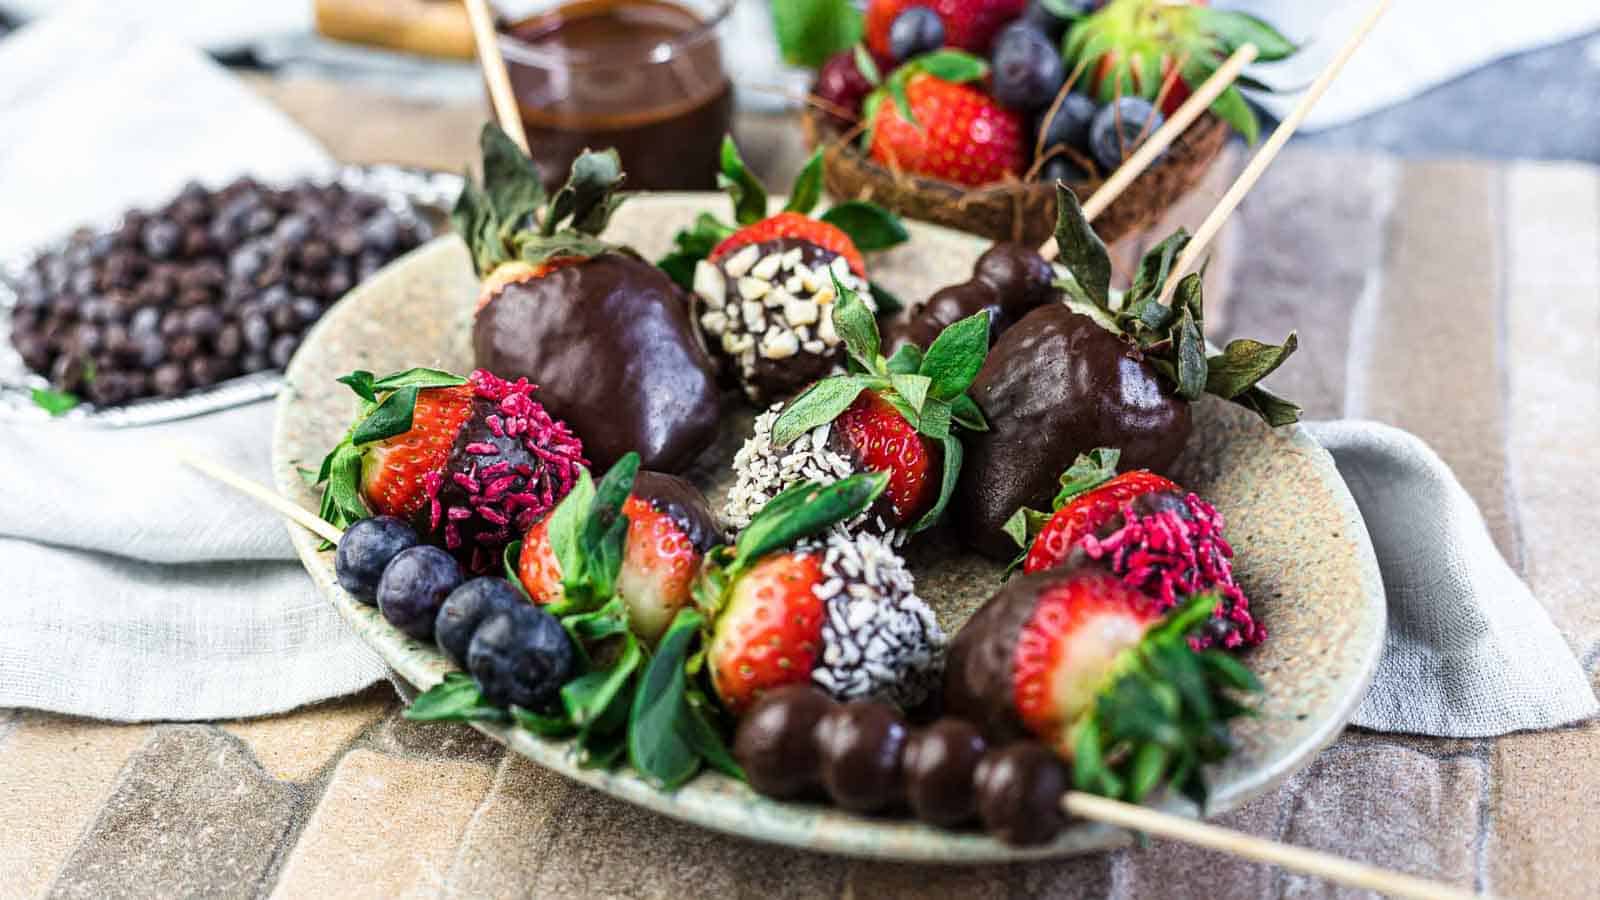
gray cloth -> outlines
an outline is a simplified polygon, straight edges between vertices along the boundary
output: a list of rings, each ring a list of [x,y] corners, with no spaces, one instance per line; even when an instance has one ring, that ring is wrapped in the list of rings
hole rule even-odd
[[[1486,737],[1568,724],[1597,714],[1597,698],[1575,655],[1542,606],[1499,553],[1475,503],[1440,458],[1418,438],[1400,430],[1372,422],[1344,421],[1311,424],[1312,434],[1331,452],[1366,521],[1386,587],[1389,628],[1372,688],[1352,722],[1375,730],[1457,737]]]

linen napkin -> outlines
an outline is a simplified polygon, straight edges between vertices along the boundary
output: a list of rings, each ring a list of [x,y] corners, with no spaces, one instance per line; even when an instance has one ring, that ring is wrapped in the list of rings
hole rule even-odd
[[[1500,554],[1474,501],[1440,458],[1424,442],[1407,432],[1374,422],[1340,421],[1309,424],[1310,432],[1331,453],[1364,517],[1383,577],[1389,620],[1382,655],[1370,690],[1352,723],[1375,730],[1453,737],[1489,737],[1516,731],[1551,728],[1595,716],[1599,710],[1595,693],[1575,655],[1542,606]]]
[[[258,404],[160,426],[117,430],[34,423],[0,424],[0,610],[0,707],[23,706],[116,720],[191,720],[266,714],[358,690],[383,675],[383,665],[315,591],[294,557],[282,521],[244,498],[174,463],[170,447],[179,443],[266,483],[272,405]],[[320,147],[279,112],[198,52],[158,36],[100,27],[89,18],[66,14],[28,26],[0,44],[0,255],[18,252],[132,205],[160,201],[193,177],[217,184],[245,171],[272,180],[327,171],[332,163]]]

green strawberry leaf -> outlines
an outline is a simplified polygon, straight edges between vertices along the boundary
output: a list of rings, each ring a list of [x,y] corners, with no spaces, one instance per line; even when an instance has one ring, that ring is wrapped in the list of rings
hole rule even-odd
[[[371,403],[377,403],[373,373],[365,370],[357,370],[336,379],[337,382],[347,385],[360,397],[365,401]]]
[[[832,55],[849,47],[860,40],[863,27],[862,13],[848,0],[783,0],[770,4],[774,29],[781,55],[786,63],[806,68],[818,68]]]
[[[721,222],[709,213],[701,213],[690,228],[680,230],[674,237],[675,250],[657,261],[656,265],[669,275],[674,281],[687,290],[692,290],[695,267],[700,260],[707,258],[718,243],[735,232],[734,228]]]
[[[423,389],[464,385],[468,383],[467,378],[440,370],[419,367],[392,374],[372,382],[370,373],[359,371],[348,377],[365,375],[372,391],[387,391],[410,387]],[[341,377],[340,382],[350,384]],[[354,390],[356,385],[351,385]]]
[[[587,469],[581,469],[577,482],[551,513],[548,520],[547,533],[553,554],[561,568],[564,596],[560,612],[566,612],[569,605],[580,607],[587,593],[585,566],[586,558],[582,549],[582,536],[595,496],[594,484]]]
[[[882,82],[882,74],[873,56],[863,43],[858,42],[851,49],[857,70],[870,85],[877,86]]]
[[[1039,532],[1049,520],[1053,514],[1025,507],[1021,507],[1013,513],[1002,527],[1003,532],[1014,540],[1020,549],[1026,554]],[[1017,557],[1012,566],[1020,566],[1024,557]]]
[[[1229,86],[1213,102],[1209,109],[1243,137],[1253,147],[1259,139],[1260,123],[1254,110],[1236,86]]]
[[[590,258],[616,249],[613,245],[594,236],[571,230],[563,230],[553,235],[543,236],[533,232],[521,232],[514,240],[518,260],[536,265],[561,257]]]
[[[1129,792],[1128,800],[1132,803],[1140,803],[1161,781],[1171,757],[1166,748],[1158,744],[1142,744],[1135,753],[1132,761],[1128,788]]]
[[[819,146],[807,161],[798,174],[791,188],[790,196],[782,210],[808,216],[820,200],[822,189],[823,165],[823,150]]]
[[[944,457],[940,490],[939,496],[932,508],[914,525],[913,532],[920,532],[935,525],[943,514],[954,494],[959,478],[963,460],[963,446],[960,440],[948,433],[943,439]]]
[[[621,543],[625,538],[627,525],[621,511],[631,491],[640,463],[639,453],[630,451],[617,461],[598,483],[581,535],[580,550],[588,562],[588,573],[597,597],[609,597],[621,559]]]
[[[1205,393],[1208,380],[1205,342],[1202,334],[1189,309],[1187,306],[1180,308],[1175,332],[1177,361],[1177,394],[1190,401],[1197,400]],[[1199,279],[1199,274],[1191,274],[1188,278]]]
[[[989,65],[985,60],[966,51],[954,49],[941,49],[915,58],[906,66],[947,82],[962,83],[980,80],[989,73]]]
[[[832,312],[835,329],[844,342],[848,356],[869,372],[876,371],[881,342],[874,314],[859,298],[856,292],[844,286],[830,268],[829,273],[833,283],[836,297]]]
[[[519,539],[508,543],[502,552],[503,574],[507,581],[521,593],[523,597],[531,603],[532,599],[522,582],[519,567],[520,557],[523,541]]]
[[[685,666],[692,646],[706,620],[693,607],[679,611],[663,636],[655,654],[646,667],[632,701],[629,716],[627,749],[630,763],[640,774],[660,788],[670,790],[685,782],[700,769],[702,755],[699,748],[705,737],[696,733],[695,711],[688,705]]]
[[[541,714],[513,706],[510,711],[513,722],[519,727],[541,737],[552,739],[561,739],[569,737],[576,733],[576,728],[564,714],[558,715]]]
[[[987,312],[980,312],[956,322],[943,329],[930,345],[918,371],[930,380],[930,394],[939,400],[952,401],[966,392],[981,369],[989,348],[989,318]]]
[[[951,409],[953,421],[968,430],[978,432],[985,432],[990,429],[981,410],[973,399],[967,394],[956,397],[952,404]]]
[[[1109,310],[1111,263],[1106,247],[1088,222],[1074,193],[1063,184],[1057,183],[1058,217],[1055,233],[1062,262],[1072,274],[1075,282],[1093,303],[1103,309]]]
[[[1077,497],[1106,483],[1116,476],[1121,451],[1116,448],[1098,448],[1077,456],[1074,462],[1060,477],[1060,488],[1052,502],[1052,510],[1058,510]]]
[[[738,571],[766,554],[789,547],[804,538],[817,534],[834,525],[851,519],[865,511],[887,486],[888,473],[873,472],[854,475],[826,486],[811,482],[795,485],[771,500],[738,537],[730,571]]]
[[[627,729],[597,727],[579,738],[577,755],[580,767],[587,769],[613,769],[625,755],[627,744]],[[627,707],[620,704],[613,708],[622,709],[625,713]]]
[[[884,250],[909,240],[909,233],[901,219],[886,209],[871,201],[853,200],[834,205],[819,216],[820,220],[838,228],[846,234],[861,252],[871,252]]]
[[[1270,425],[1276,427],[1299,422],[1301,409],[1298,405],[1277,396],[1258,386],[1254,386],[1232,398],[1232,402],[1254,412]]]
[[[483,195],[496,226],[496,233],[503,241],[516,231],[529,226],[537,210],[546,201],[542,178],[535,164],[497,124],[489,121],[479,133],[483,170]]]
[[[616,662],[609,668],[587,673],[563,685],[560,691],[561,702],[571,722],[579,728],[580,737],[596,726],[606,712],[619,697],[628,681],[643,662],[643,652],[636,638],[631,633],[623,632],[623,649]]]
[[[409,431],[412,427],[415,405],[420,389],[416,387],[405,387],[389,393],[366,418],[357,425],[351,435],[351,443],[359,445],[389,438]]]
[[[493,217],[487,198],[467,173],[463,177],[463,187],[450,213],[450,220],[452,227],[468,246],[475,273],[481,277],[487,274],[494,266],[497,260],[491,257],[502,252],[493,236],[498,232],[493,226]]]
[[[773,424],[772,439],[776,446],[784,448],[810,430],[832,421],[853,403],[860,393],[879,380],[868,376],[846,375],[830,377],[814,383],[787,405]]]
[[[52,416],[60,416],[75,407],[81,402],[77,395],[69,392],[40,388],[33,388],[30,392],[31,403],[46,411]]]
[[[687,710],[687,737],[706,764],[728,776],[743,781],[747,776],[732,755],[717,727],[713,724],[716,714],[709,701],[701,691],[691,688],[686,692]],[[684,666],[686,674],[694,672],[692,661]]]
[[[892,388],[909,407],[920,416],[924,409],[932,384],[932,379],[925,375],[917,374],[905,375],[891,372],[889,379]]]
[[[542,233],[547,237],[555,234],[560,222],[570,217],[570,230],[594,237],[602,232],[621,199],[616,192],[625,179],[619,155],[613,148],[598,152],[586,150],[573,161],[567,181],[552,198],[542,226]]]
[[[924,357],[922,349],[914,343],[905,343],[886,361],[886,368],[889,373],[911,374],[916,373],[920,370]]]
[[[1282,60],[1296,53],[1299,47],[1266,22],[1250,14],[1238,11],[1195,7],[1189,12],[1200,28],[1220,39],[1225,56],[1247,43],[1254,43],[1258,49],[1257,61],[1272,62]]]
[[[1239,396],[1276,370],[1298,347],[1297,333],[1291,332],[1282,345],[1272,345],[1249,339],[1237,339],[1230,342],[1221,353],[1210,355],[1207,360],[1206,392],[1231,400]]]
[[[728,193],[733,203],[736,223],[742,226],[753,224],[765,218],[767,214],[767,195],[764,187],[747,168],[731,135],[725,135],[720,151],[721,171],[717,176],[718,185]]]
[[[919,433],[932,439],[941,441],[950,436],[952,420],[951,404],[947,401],[937,400],[928,400],[917,414],[917,418],[914,424]]]
[[[1178,257],[1191,238],[1186,230],[1181,228],[1151,247],[1142,255],[1130,287],[1124,297],[1124,305],[1132,311],[1141,301],[1154,298],[1164,286]]]
[[[417,696],[402,715],[410,721],[433,722],[506,721],[509,713],[484,699],[475,681],[464,673],[452,672],[433,687]]]
[[[324,461],[322,469],[327,474],[322,480],[327,482],[319,510],[319,516],[341,530],[370,515],[360,492],[362,457],[360,451],[347,439],[335,447]]]

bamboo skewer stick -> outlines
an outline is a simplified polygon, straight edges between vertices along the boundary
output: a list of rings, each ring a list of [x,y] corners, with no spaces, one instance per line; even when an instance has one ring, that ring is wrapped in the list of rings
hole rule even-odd
[[[1169,304],[1183,275],[1194,266],[1223,225],[1336,78],[1391,4],[1393,0],[1379,0],[1345,43],[1316,78],[1302,98],[1269,137],[1200,225],[1176,261],[1168,279],[1158,297],[1160,303]]]
[[[210,461],[183,450],[178,450],[176,454],[179,461],[273,509],[296,524],[335,544],[343,537],[343,531],[265,486],[242,476]]]
[[[1380,891],[1398,897],[1420,900],[1461,900],[1475,895],[1445,884],[1378,868],[1328,854],[1280,843],[1149,808],[1076,791],[1064,793],[1061,804],[1066,813],[1079,818],[1177,840],[1356,887]],[[338,543],[344,532],[263,485],[243,477],[222,466],[180,449],[175,452],[179,461],[269,507],[328,541]]]
[[[485,0],[464,0],[472,28],[479,62],[484,74],[496,118],[502,130],[506,132],[525,154],[529,154],[529,148],[504,59],[500,51],[492,15]]]
[[[1206,823],[1095,795],[1073,791],[1063,795],[1062,807],[1071,815],[1177,840],[1321,878],[1340,884],[1379,892],[1390,896],[1420,900],[1463,900],[1477,895],[1453,886],[1360,863],[1329,854],[1272,841]]]
[[[1256,45],[1248,43],[1241,46],[1174,111],[1173,115],[1148,137],[1083,204],[1083,211],[1087,220],[1091,222],[1102,212],[1147,169],[1157,156],[1169,146],[1234,82],[1245,67],[1257,58],[1259,51]],[[1053,260],[1060,250],[1053,235],[1040,247],[1039,254],[1048,260]]]

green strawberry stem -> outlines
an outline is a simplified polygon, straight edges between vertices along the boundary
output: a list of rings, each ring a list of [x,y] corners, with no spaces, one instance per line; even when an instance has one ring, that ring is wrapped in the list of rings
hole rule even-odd
[[[1265,390],[1258,384],[1297,350],[1298,336],[1292,331],[1279,346],[1245,339],[1231,341],[1220,353],[1209,353],[1204,335],[1203,270],[1182,277],[1170,306],[1160,302],[1160,294],[1190,236],[1182,228],[1147,251],[1142,257],[1129,290],[1117,298],[1110,289],[1110,254],[1085,217],[1075,194],[1066,185],[1057,183],[1058,217],[1056,232],[1061,261],[1073,277],[1058,284],[1068,295],[1068,306],[1139,347],[1147,361],[1172,382],[1178,395],[1192,401],[1209,392],[1251,410],[1273,427],[1295,423],[1299,419],[1300,407]]]
[[[1235,694],[1260,692],[1259,680],[1239,662],[1220,650],[1194,651],[1187,636],[1209,617],[1219,598],[1210,592],[1191,596],[1113,663],[1112,674],[1098,694],[1094,707],[1073,726],[1073,775],[1077,789],[1139,804],[1158,784],[1169,783],[1204,810],[1208,791],[1203,768],[1226,757],[1232,748],[1227,722],[1254,712],[1233,698]]]
[[[881,353],[881,338],[873,315],[858,296],[835,278],[834,326],[845,344],[847,373],[817,381],[786,406],[773,425],[773,442],[783,448],[809,431],[834,420],[854,403],[862,391],[876,391],[922,435],[940,442],[944,448],[940,495],[933,506],[912,528],[918,532],[935,524],[953,496],[962,461],[962,445],[955,433],[956,425],[973,431],[988,430],[980,410],[967,394],[988,353],[988,314],[980,312],[949,325],[935,339],[925,353],[908,345],[888,360]]]
[[[1071,500],[1104,484],[1116,476],[1120,450],[1116,448],[1098,448],[1078,455],[1073,464],[1059,477],[1060,489],[1053,499],[1050,510],[1044,511],[1021,507],[1009,518],[1003,527],[1004,532],[1015,541],[1023,551],[1011,564],[1007,571],[1008,575],[1023,563],[1035,537],[1055,512],[1067,505]]]

